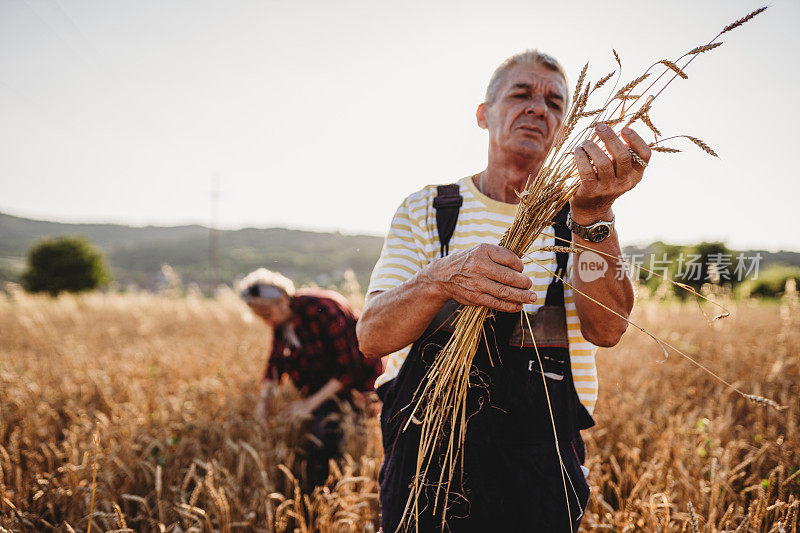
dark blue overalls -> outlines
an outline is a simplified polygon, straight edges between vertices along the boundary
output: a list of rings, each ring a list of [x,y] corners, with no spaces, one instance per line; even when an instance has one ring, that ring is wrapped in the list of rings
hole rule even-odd
[[[463,476],[458,468],[451,488],[446,518],[447,527],[454,532],[562,532],[577,531],[589,494],[589,488],[580,467],[586,457],[579,431],[595,424],[578,398],[572,378],[562,282],[555,277],[548,288],[545,304],[536,313],[528,314],[538,350],[538,358],[526,323],[519,313],[495,313],[483,327],[493,352],[491,357],[482,341],[474,359],[467,404],[469,420],[463,449],[464,463]],[[397,377],[378,388],[378,393],[384,403],[381,418],[384,458],[380,474],[381,525],[385,533],[392,533],[398,528],[410,493],[410,485],[415,474],[421,428],[413,422],[403,431],[419,392],[418,388],[434,358],[452,335],[458,304],[452,300],[439,312],[423,335],[413,345]],[[432,512],[435,487],[429,485],[420,497],[419,532],[441,531],[441,504],[435,517]],[[566,477],[566,496],[540,369],[539,359],[543,367]],[[566,208],[554,220],[557,245],[567,246],[572,234],[565,226]],[[567,253],[557,253],[559,276],[566,270]],[[427,479],[437,481],[439,472],[434,466]]]

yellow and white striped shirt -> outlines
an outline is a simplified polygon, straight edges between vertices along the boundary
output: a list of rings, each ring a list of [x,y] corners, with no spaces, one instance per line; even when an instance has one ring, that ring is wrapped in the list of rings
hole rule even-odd
[[[395,213],[379,259],[373,271],[367,292],[386,291],[398,286],[409,279],[424,266],[439,257],[440,249],[433,201],[437,192],[436,185],[430,185],[406,198]],[[455,231],[449,245],[451,253],[483,243],[497,244],[513,220],[517,205],[499,202],[482,194],[468,177],[458,181],[463,201]],[[572,289],[565,286],[564,294],[572,372],[578,396],[589,412],[593,411],[597,399],[598,383],[595,361],[596,347],[582,337]],[[525,306],[527,312],[534,312],[544,304],[547,288],[553,275],[535,262],[526,262],[524,273],[534,282],[531,288],[537,295],[537,302]],[[376,381],[375,386],[380,386],[396,376],[410,350],[409,346],[388,356],[385,371]],[[556,271],[555,252],[536,252],[530,256],[551,271]],[[554,231],[550,225],[530,248],[534,249],[554,244]],[[565,279],[570,281],[572,261],[571,254]]]

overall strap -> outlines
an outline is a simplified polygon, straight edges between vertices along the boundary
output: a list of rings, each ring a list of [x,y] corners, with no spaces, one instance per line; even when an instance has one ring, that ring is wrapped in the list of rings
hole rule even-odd
[[[436,218],[437,230],[441,247],[441,257],[445,257],[449,252],[449,243],[453,235],[456,225],[460,208],[463,203],[463,199],[460,193],[460,188],[458,183],[437,186],[437,195],[434,199],[433,206],[436,211]]]
[[[567,215],[569,212],[569,202],[557,213],[553,220],[556,246],[569,247],[572,240],[572,235],[571,231],[566,224]],[[554,276],[547,290],[545,305],[552,306],[564,306],[564,285],[561,279]],[[568,252],[556,252],[556,274],[561,278],[565,278],[568,260]]]

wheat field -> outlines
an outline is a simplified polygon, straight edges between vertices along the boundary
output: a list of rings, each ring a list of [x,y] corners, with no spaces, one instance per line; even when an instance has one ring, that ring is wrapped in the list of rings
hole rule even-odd
[[[295,477],[302,469],[303,457],[296,454],[304,429],[276,422],[260,428],[251,417],[271,334],[231,293],[208,299],[145,294],[92,294],[51,299],[16,293],[0,297],[0,531],[364,531],[378,530],[377,476],[381,459],[380,434],[375,416],[349,417],[346,460],[333,471],[326,485],[304,493]],[[581,528],[587,531],[797,531],[800,502],[800,307],[795,299],[779,304],[730,304],[731,318],[710,323],[696,304],[638,302],[633,320],[688,353],[745,392],[770,397],[786,407],[782,412],[750,403],[677,354],[662,362],[661,350],[647,337],[631,328],[617,348],[599,351],[600,397],[595,414],[597,426],[585,432],[592,496]],[[289,401],[295,392],[283,386],[275,408]]]

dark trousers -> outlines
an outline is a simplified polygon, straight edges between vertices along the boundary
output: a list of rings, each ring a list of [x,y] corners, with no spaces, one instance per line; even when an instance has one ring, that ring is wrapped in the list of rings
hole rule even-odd
[[[434,458],[428,467],[423,488],[417,496],[420,511],[408,523],[411,531],[468,533],[489,531],[566,533],[577,531],[591,491],[580,468],[585,457],[579,430],[592,426],[593,420],[579,400],[573,384],[566,330],[564,306],[541,310],[530,320],[536,325],[552,319],[562,326],[561,342],[540,343],[535,350],[514,332],[520,316],[498,313],[484,332],[488,340],[484,346],[498,347],[493,363],[486,348],[480,346],[473,360],[474,372],[465,402],[469,421],[462,451],[464,455],[453,481],[446,511],[439,506],[434,510],[441,463],[447,441],[430,451]],[[410,486],[416,474],[422,426],[408,423],[412,407],[419,398],[418,391],[434,359],[449,338],[450,332],[429,327],[429,332],[414,344],[397,377],[377,390],[384,402],[381,417],[384,457],[380,475],[381,525],[386,533],[394,532],[399,526],[411,493]],[[552,433],[551,412],[555,423],[557,437]]]
[[[329,463],[330,459],[337,460],[342,457],[342,446],[344,435],[342,424],[343,415],[339,403],[335,400],[331,399],[320,405],[313,413],[310,430],[310,438],[306,439],[303,448],[306,458],[306,471],[305,488],[310,492],[314,487],[323,485],[329,474]]]

